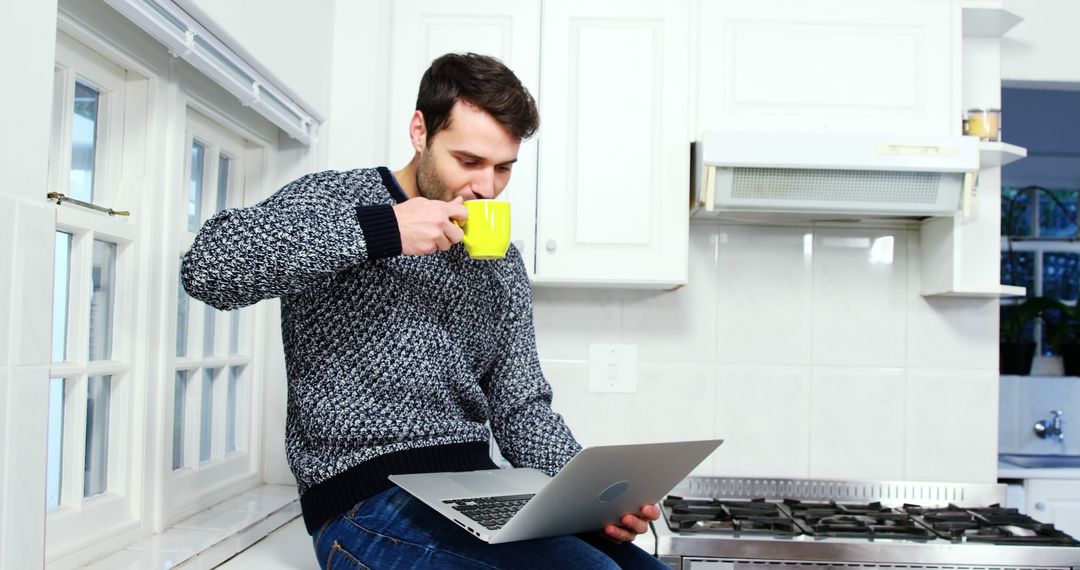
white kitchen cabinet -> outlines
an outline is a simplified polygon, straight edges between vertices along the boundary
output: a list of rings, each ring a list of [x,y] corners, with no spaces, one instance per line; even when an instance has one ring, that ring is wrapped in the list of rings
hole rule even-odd
[[[540,107],[542,120],[537,199],[537,243],[536,278],[538,283],[626,285],[644,287],[669,287],[686,282],[688,246],[689,132],[689,2],[653,0],[545,0],[543,6]]]
[[[473,51],[499,57],[513,69],[538,100],[542,122],[538,136],[522,145],[512,179],[503,196],[513,204],[512,239],[521,251],[536,284],[672,287],[686,282],[688,246],[689,130],[689,0],[653,0],[572,2],[565,0],[478,0],[450,3],[427,0],[396,0],[392,6],[390,105],[388,144],[391,167],[400,167],[413,156],[407,138],[407,122],[413,110],[419,78],[432,59],[446,52]]]
[[[1024,479],[1025,504],[1027,514],[1044,523],[1052,523],[1057,528],[1074,537],[1080,536],[1080,481],[1063,479]]]
[[[697,21],[700,50],[698,61],[700,130],[881,133],[953,136],[960,134],[959,11],[958,4],[936,0],[896,0],[892,1],[836,0],[805,2],[794,0],[760,0],[752,2],[701,2]]]
[[[408,124],[414,110],[421,76],[435,58],[450,52],[473,52],[497,57],[509,66],[534,96],[538,93],[540,49],[540,0],[472,0],[449,2],[437,0],[395,0],[392,4],[390,91],[387,146],[390,168],[403,167],[412,157],[414,151],[409,143]],[[522,144],[509,184],[500,197],[512,203],[511,239],[522,254],[531,276],[534,271],[537,157],[538,142],[535,138]]]

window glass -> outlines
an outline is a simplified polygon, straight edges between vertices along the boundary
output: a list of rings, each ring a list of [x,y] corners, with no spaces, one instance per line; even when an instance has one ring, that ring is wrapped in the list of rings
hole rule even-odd
[[[215,324],[217,311],[211,305],[205,305],[203,344],[203,354],[206,356],[211,356],[215,354],[214,346],[215,336]]]
[[[178,274],[177,315],[176,344],[176,356],[186,356],[188,351],[188,332],[189,310],[189,297],[183,286],[182,277]]]
[[[204,370],[202,386],[201,404],[200,438],[200,448],[199,458],[200,462],[209,461],[211,457],[213,416],[214,396],[213,392],[214,384],[214,380],[217,370],[211,369]]]
[[[112,380],[111,376],[89,377],[88,384],[86,419],[86,440],[84,470],[84,496],[89,497],[103,493],[107,490],[109,429],[109,420]]]
[[[1002,251],[1001,256],[1001,278],[1003,284],[1027,287],[1029,294],[1033,295],[1035,290],[1034,275],[1034,254],[1030,252],[1016,251]]]
[[[100,98],[99,91],[81,82],[76,82],[75,88],[72,127],[72,144],[68,196],[86,202],[92,202],[94,195],[95,158],[96,154],[98,114]]]
[[[174,387],[172,454],[172,468],[175,470],[184,467],[184,436],[185,424],[187,381],[188,371],[178,371],[175,376]]]
[[[90,360],[107,360],[112,357],[113,309],[115,294],[116,244],[95,239],[93,246],[93,259],[91,287],[89,353]]]
[[[1032,223],[1034,212],[1031,199],[1032,191],[1010,187],[1002,188],[1001,217],[1001,234],[1007,236],[1032,236]]]
[[[238,353],[239,345],[240,309],[235,309],[229,312],[230,318],[229,354],[234,355]]]
[[[1043,255],[1043,280],[1042,287],[1043,295],[1067,301],[1076,301],[1080,291],[1080,254],[1057,252],[1048,252]]]
[[[1077,236],[1077,220],[1078,190],[1050,190],[1038,192],[1039,198],[1039,236],[1044,237],[1069,238]]]
[[[54,265],[54,283],[52,321],[52,362],[63,362],[66,357],[66,350],[70,259],[72,235],[64,232],[57,232],[55,240]]]
[[[217,187],[217,198],[216,211],[219,212],[227,208],[227,199],[229,187],[231,158],[224,154],[219,155],[219,165]]]
[[[201,223],[202,199],[206,149],[205,145],[194,139],[191,151],[191,166],[189,184],[187,227],[188,231],[195,232],[199,230]]]
[[[52,378],[50,382],[49,395],[47,458],[47,510],[59,506],[61,486],[64,414],[64,396],[65,380],[61,378]]]
[[[227,390],[226,413],[226,423],[225,452],[230,453],[236,451],[237,417],[237,395],[240,372],[240,367],[233,366],[229,368],[229,373]]]

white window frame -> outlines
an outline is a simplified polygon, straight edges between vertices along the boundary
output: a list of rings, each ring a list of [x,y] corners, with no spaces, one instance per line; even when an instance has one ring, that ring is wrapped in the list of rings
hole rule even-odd
[[[174,287],[171,315],[172,342],[166,347],[171,357],[167,378],[165,478],[166,519],[173,522],[212,505],[237,489],[254,484],[258,477],[260,444],[252,424],[261,417],[256,399],[255,372],[253,364],[255,318],[251,308],[238,309],[240,332],[237,354],[229,354],[231,312],[217,312],[214,325],[214,348],[212,356],[194,356],[203,352],[204,322],[207,305],[193,298],[188,298],[187,356],[176,356],[178,287]],[[170,202],[175,208],[172,248],[173,275],[179,276],[179,260],[193,243],[196,233],[188,230],[188,199],[193,141],[197,140],[205,146],[203,195],[216,198],[220,155],[225,153],[230,159],[230,188],[226,198],[226,209],[244,206],[249,187],[257,187],[262,178],[262,147],[248,141],[242,130],[237,128],[212,108],[194,98],[189,98],[185,107],[182,177]],[[213,383],[214,395],[211,456],[205,463],[199,460],[203,376],[205,370],[216,370],[217,378]],[[185,404],[183,467],[175,471],[172,466],[175,386],[176,373],[186,371],[188,375]],[[236,451],[225,453],[225,408],[229,371],[233,367],[241,368],[238,377]],[[217,212],[216,199],[203,199],[201,205],[200,226]]]
[[[138,527],[140,454],[130,452],[142,444],[132,423],[138,417],[134,370],[137,363],[134,308],[139,298],[135,267],[138,254],[139,223],[134,219],[118,217],[65,204],[56,208],[56,229],[72,235],[68,292],[67,349],[65,361],[50,365],[50,378],[65,378],[61,484],[60,505],[47,513],[47,559],[55,558],[91,545],[103,538]],[[120,195],[122,154],[125,131],[127,72],[63,32],[58,32],[54,97],[54,127],[50,156],[49,191],[67,193],[71,154],[71,125],[75,83],[77,79],[100,91],[95,162],[94,204],[113,206]],[[84,294],[90,285],[94,240],[116,243],[115,287],[112,323],[112,356],[108,361],[89,361],[89,296]],[[105,493],[84,499],[83,474],[88,378],[111,375],[108,444],[108,483]]]

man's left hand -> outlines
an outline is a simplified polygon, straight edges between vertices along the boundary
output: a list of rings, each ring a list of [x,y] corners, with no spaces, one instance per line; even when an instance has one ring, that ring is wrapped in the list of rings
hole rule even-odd
[[[624,515],[620,520],[621,525],[607,525],[603,530],[603,535],[607,538],[615,542],[626,542],[631,541],[638,535],[647,532],[649,528],[648,521],[654,521],[658,519],[660,515],[660,509],[654,505],[647,505],[641,508],[640,513],[632,513]]]

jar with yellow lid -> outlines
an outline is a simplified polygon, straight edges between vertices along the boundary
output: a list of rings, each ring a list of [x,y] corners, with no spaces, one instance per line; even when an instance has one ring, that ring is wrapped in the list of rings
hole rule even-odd
[[[964,122],[964,135],[976,136],[985,141],[1000,141],[1001,120],[1001,110],[997,108],[973,108],[966,111]]]

